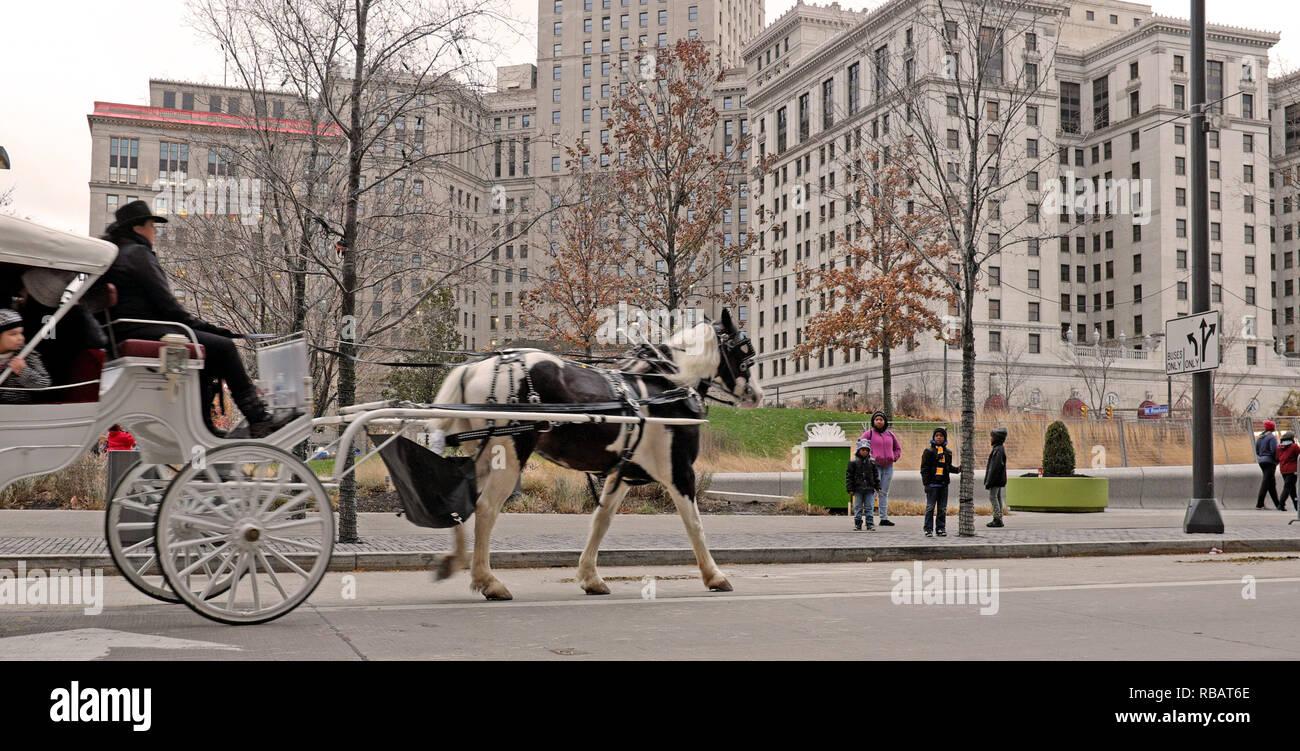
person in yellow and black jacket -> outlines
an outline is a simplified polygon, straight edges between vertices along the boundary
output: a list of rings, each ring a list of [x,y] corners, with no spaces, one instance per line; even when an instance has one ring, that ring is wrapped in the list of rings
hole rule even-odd
[[[946,512],[950,474],[960,474],[961,468],[952,464],[953,454],[947,446],[947,428],[939,427],[934,430],[929,448],[925,449],[922,454],[920,471],[923,485],[926,493],[926,507],[924,521],[924,531],[926,536],[946,536]]]

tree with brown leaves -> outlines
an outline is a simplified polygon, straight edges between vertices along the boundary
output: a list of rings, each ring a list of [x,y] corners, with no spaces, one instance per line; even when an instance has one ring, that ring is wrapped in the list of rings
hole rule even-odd
[[[701,40],[684,39],[673,44],[641,51],[631,65],[630,76],[613,100],[612,117],[606,122],[614,137],[604,145],[601,157],[615,175],[614,209],[642,266],[637,269],[631,302],[648,309],[676,310],[705,298],[727,304],[749,296],[748,282],[737,283],[729,290],[707,288],[706,283],[719,270],[738,263],[753,250],[755,233],[728,245],[718,227],[726,211],[733,207],[745,177],[750,137],[742,132],[729,143],[719,137],[720,117],[715,105],[715,89],[724,79],[723,73]]]
[[[601,326],[619,303],[628,299],[632,285],[623,264],[626,254],[612,215],[607,212],[614,199],[615,186],[611,173],[594,167],[588,147],[580,142],[567,150],[567,169],[572,176],[573,201],[561,209],[562,214],[554,219],[556,229],[545,251],[549,262],[548,278],[540,279],[520,296],[521,326],[553,344],[580,348],[589,356],[597,344],[611,344],[597,339]]]
[[[845,352],[861,347],[880,352],[882,364],[883,412],[893,415],[891,353],[925,331],[941,332],[940,313],[933,308],[938,301],[955,303],[955,294],[938,276],[933,265],[926,262],[926,254],[936,258],[953,252],[945,237],[943,218],[912,195],[916,166],[907,144],[899,155],[873,150],[858,155],[853,165],[853,178],[845,198],[857,221],[853,232],[841,243],[846,255],[812,269],[801,262],[795,268],[800,289],[819,297],[819,311],[809,318],[800,344],[795,348],[795,356],[804,356],[828,348]]]

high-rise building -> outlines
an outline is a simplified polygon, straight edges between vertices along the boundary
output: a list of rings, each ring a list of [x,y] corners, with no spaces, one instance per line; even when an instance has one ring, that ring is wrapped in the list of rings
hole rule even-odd
[[[1021,385],[1013,404],[1053,414],[1070,398],[1115,404],[1120,411],[1167,400],[1162,341],[1164,321],[1190,312],[1188,119],[1188,21],[1153,15],[1148,5],[1122,2],[1082,2],[1039,7],[1000,30],[979,30],[999,41],[989,63],[1005,83],[1033,93],[1022,97],[994,83],[981,106],[991,117],[1012,118],[1015,141],[994,149],[1015,163],[989,167],[1017,179],[989,203],[989,236],[978,238],[981,253],[988,253],[974,307],[978,402],[1001,396],[1009,369]],[[794,265],[831,268],[846,255],[842,242],[856,228],[845,186],[860,148],[898,147],[914,112],[896,95],[901,87],[916,93],[910,106],[929,108],[939,150],[950,150],[956,180],[963,153],[961,115],[952,106],[950,37],[968,23],[929,24],[936,8],[925,0],[896,0],[868,13],[799,3],[761,33],[744,50],[750,114],[759,154],[777,157],[774,174],[751,192],[774,220],[752,272],[759,292],[754,303],[760,374],[768,399],[833,399],[846,391],[880,393],[879,354],[858,349],[792,357],[811,317],[828,306],[797,288]],[[1265,240],[1269,186],[1267,54],[1278,34],[1213,25],[1208,36],[1209,99],[1217,101],[1209,142],[1212,305],[1223,312],[1225,353],[1216,396],[1237,413],[1254,397],[1267,404],[1286,389],[1278,383]],[[894,396],[913,390],[936,406],[960,404],[960,353],[927,335],[893,353]],[[1090,208],[1074,203],[1055,212],[1047,196],[1059,185],[1069,186],[1058,195],[1111,185],[1120,189]],[[1170,382],[1174,403],[1190,398],[1190,383]],[[1093,377],[1103,361],[1107,376],[1104,388]],[[795,190],[808,198],[800,209],[790,205]],[[959,311],[935,308],[935,321]],[[1272,135],[1281,144],[1281,112]]]

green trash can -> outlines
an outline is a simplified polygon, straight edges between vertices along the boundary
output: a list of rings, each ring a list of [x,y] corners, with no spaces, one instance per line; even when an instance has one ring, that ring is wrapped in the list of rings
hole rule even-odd
[[[803,493],[805,502],[833,510],[841,509],[848,513],[850,498],[845,488],[845,474],[855,441],[810,440],[802,443],[803,461]]]

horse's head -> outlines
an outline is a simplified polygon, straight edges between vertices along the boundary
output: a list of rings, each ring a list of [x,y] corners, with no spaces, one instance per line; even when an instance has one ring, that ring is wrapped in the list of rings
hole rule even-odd
[[[723,308],[721,320],[712,323],[719,354],[718,366],[714,375],[713,382],[719,384],[735,398],[740,407],[753,407],[761,403],[762,391],[752,379],[751,371],[756,355],[753,344],[744,331],[737,328],[728,309]]]

